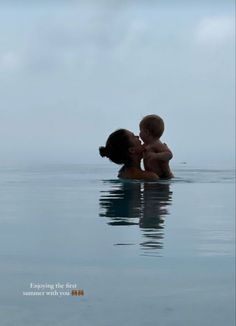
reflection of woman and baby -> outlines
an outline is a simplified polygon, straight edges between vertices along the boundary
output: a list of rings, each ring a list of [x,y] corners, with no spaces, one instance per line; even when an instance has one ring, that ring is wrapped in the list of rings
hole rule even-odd
[[[109,225],[118,226],[139,225],[142,231],[143,239],[140,244],[141,248],[146,251],[151,249],[152,252],[163,247],[162,240],[164,236],[163,230],[164,226],[164,219],[167,214],[168,216],[168,207],[171,203],[172,199],[172,192],[170,189],[170,184],[166,182],[161,183],[139,182],[121,182],[113,180],[104,181],[109,184],[109,190],[101,192],[100,201],[100,216],[107,217]]]
[[[120,129],[112,133],[108,138],[105,147],[100,147],[99,150],[102,157],[106,156],[114,163],[123,165],[119,172],[118,177],[121,179],[131,179],[147,181],[156,181],[160,179],[169,179],[174,177],[168,164],[172,157],[172,153],[165,143],[160,142],[160,138],[164,131],[164,122],[158,115],[148,115],[141,120],[140,125],[140,137],[143,141],[143,145],[139,138],[129,131],[124,129]],[[101,208],[105,209],[105,213],[100,215],[110,217],[110,225],[123,225],[136,224],[133,218],[139,218],[138,224],[144,231],[145,241],[141,243],[142,247],[147,248],[158,248],[162,247],[161,240],[163,236],[163,218],[168,212],[166,208],[171,202],[171,193],[169,183],[146,183],[135,183],[123,182],[117,184],[113,182],[111,190],[101,196],[100,201]],[[141,169],[141,161],[143,158],[145,171]]]

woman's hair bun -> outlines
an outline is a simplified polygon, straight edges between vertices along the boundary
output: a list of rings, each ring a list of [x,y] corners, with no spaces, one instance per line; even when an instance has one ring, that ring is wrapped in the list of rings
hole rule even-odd
[[[107,157],[108,152],[107,154],[107,148],[103,146],[101,147],[99,147],[99,152],[102,157]]]

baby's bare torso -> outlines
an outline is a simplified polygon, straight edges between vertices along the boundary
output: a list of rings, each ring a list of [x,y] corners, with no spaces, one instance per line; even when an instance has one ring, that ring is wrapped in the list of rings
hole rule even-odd
[[[168,179],[173,177],[173,173],[171,171],[169,164],[170,159],[172,158],[172,154],[171,151],[166,144],[159,141],[155,142],[155,143],[147,145],[143,156],[144,166],[145,170],[154,172],[161,178],[163,178]],[[158,155],[162,158],[160,159],[155,158],[155,154],[161,154],[163,155]]]

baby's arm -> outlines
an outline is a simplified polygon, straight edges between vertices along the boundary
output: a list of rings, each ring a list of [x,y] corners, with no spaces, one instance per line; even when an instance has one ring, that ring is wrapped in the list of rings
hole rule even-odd
[[[145,159],[146,159],[151,163],[155,163],[155,161],[160,161],[167,162],[172,159],[173,155],[171,151],[166,144],[156,144],[152,146],[148,149],[147,150],[145,153]]]

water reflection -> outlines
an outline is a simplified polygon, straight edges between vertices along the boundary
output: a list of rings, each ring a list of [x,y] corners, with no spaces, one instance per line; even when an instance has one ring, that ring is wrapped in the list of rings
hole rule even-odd
[[[107,217],[108,219],[108,224],[114,226],[121,225],[125,226],[132,225],[139,225],[142,231],[142,241],[139,243],[143,254],[156,254],[163,247],[164,227],[164,220],[166,215],[168,215],[168,207],[172,201],[172,193],[169,183],[151,183],[129,182],[125,182],[110,180],[104,182],[109,185],[109,190],[101,191],[100,198],[100,216]]]

